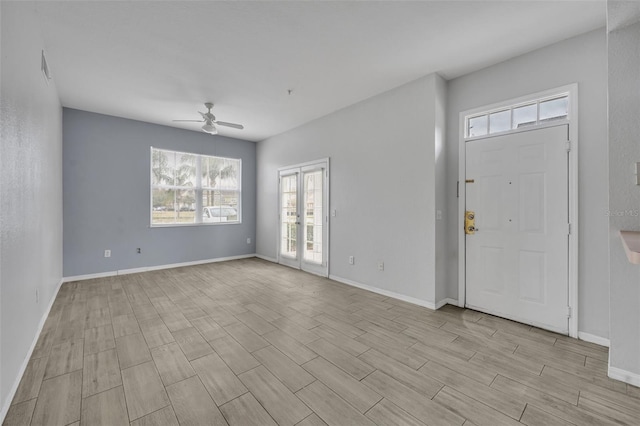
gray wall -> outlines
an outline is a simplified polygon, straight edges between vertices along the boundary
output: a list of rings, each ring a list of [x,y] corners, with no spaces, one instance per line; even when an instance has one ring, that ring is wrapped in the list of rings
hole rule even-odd
[[[640,208],[640,187],[634,184],[633,167],[640,159],[640,6],[629,2],[610,1],[608,10],[609,32],[608,37],[609,107],[609,205],[612,214],[609,220],[610,302],[611,340],[610,357],[610,367],[627,372],[613,377],[621,379],[628,373],[635,385],[640,385],[640,267],[629,263],[619,237],[619,230],[631,230],[640,231],[640,220],[637,213]]]
[[[457,299],[458,259],[458,243],[456,183],[458,178],[459,113],[466,110],[573,83],[578,83],[579,101],[579,314],[579,331],[605,338],[609,338],[609,306],[607,250],[609,237],[607,228],[608,192],[607,136],[606,33],[603,28],[532,52],[453,80],[449,82],[447,141],[448,204],[446,214],[448,218],[448,267],[449,297]]]
[[[2,55],[1,74],[0,193],[0,387],[1,421],[10,402],[9,398],[38,329],[62,277],[62,112],[54,82],[46,83],[40,71],[41,51],[44,45],[36,20],[32,4],[0,2]],[[40,298],[36,302],[36,290]]]
[[[103,115],[65,108],[63,116],[64,141],[63,145],[64,229],[64,277],[209,259],[255,253],[256,189],[256,143]],[[150,228],[150,146],[209,155],[217,155],[242,159],[242,225],[212,225]],[[113,251],[110,258],[103,258],[105,248]],[[136,254],[136,248],[141,248],[142,254]]]
[[[330,209],[337,209],[337,217],[330,217],[330,275],[432,303],[435,298],[435,184],[434,146],[436,113],[436,82],[439,77],[431,75],[358,103],[285,133],[258,143],[258,196],[257,253],[270,258],[276,258],[278,219],[278,168],[326,157],[331,157]],[[377,261],[385,261],[385,271],[377,271]],[[355,265],[347,264],[349,255],[355,256]]]

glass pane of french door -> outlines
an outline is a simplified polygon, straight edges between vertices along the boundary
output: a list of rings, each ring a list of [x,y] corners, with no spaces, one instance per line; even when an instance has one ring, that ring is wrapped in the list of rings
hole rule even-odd
[[[303,237],[303,258],[305,262],[318,264],[322,264],[323,260],[323,200],[324,196],[323,183],[323,169],[319,169],[303,173],[303,216],[304,220]]]
[[[282,255],[293,258],[297,258],[298,209],[297,188],[297,173],[292,175],[282,176],[281,181],[281,237],[280,251]]]

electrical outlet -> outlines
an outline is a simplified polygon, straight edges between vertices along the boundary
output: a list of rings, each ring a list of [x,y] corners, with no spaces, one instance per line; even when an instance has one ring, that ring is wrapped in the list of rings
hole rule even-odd
[[[442,220],[442,210],[437,210],[436,213],[436,220]]]
[[[337,210],[335,209],[333,209],[331,213],[332,218],[333,217],[336,217],[337,215]]]
[[[355,261],[354,256],[349,256],[349,259],[348,260],[350,265],[354,265],[355,263]]]
[[[380,271],[384,271],[384,262],[379,262],[378,265],[378,270]]]
[[[137,250],[136,250],[138,254],[141,254],[141,248],[137,248]]]
[[[251,238],[247,238],[246,242],[247,240],[247,244],[251,244]]]
[[[111,257],[111,250],[107,250],[109,249],[105,250],[104,251],[104,257],[107,258]]]

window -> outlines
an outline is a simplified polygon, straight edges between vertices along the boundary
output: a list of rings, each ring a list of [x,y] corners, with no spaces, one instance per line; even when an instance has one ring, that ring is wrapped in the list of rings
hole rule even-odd
[[[565,93],[541,99],[533,100],[515,105],[508,106],[504,106],[494,110],[472,115],[466,117],[466,138],[478,137],[520,129],[527,127],[540,125],[557,120],[565,120],[568,118],[569,104],[569,95]]]
[[[202,224],[241,223],[241,160],[158,149],[151,147],[151,226]]]

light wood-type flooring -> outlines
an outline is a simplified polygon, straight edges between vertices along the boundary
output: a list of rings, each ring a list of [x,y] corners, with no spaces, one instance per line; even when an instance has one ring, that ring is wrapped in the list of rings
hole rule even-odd
[[[640,425],[640,389],[606,378],[608,349],[481,313],[449,306],[433,311],[257,259],[235,261],[67,283],[60,290],[6,418],[6,425],[178,425],[467,425]]]

